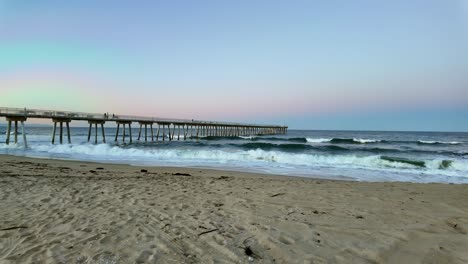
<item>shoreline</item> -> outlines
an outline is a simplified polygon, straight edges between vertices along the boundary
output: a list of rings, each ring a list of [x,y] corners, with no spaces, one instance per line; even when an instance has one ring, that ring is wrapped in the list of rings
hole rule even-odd
[[[202,166],[198,167],[192,166],[172,166],[150,165],[145,165],[126,163],[99,161],[93,161],[74,159],[58,158],[54,158],[39,156],[16,155],[6,154],[0,154],[0,162],[3,156],[8,157],[16,157],[34,160],[58,161],[78,163],[86,163],[100,165],[125,166],[143,168],[152,168],[176,170],[180,169],[197,170],[210,171],[213,173],[232,173],[242,175],[244,174],[268,177],[279,177],[318,180],[343,181],[350,182],[356,182],[381,183],[385,182],[392,183],[416,183],[418,182],[402,181],[359,181],[361,180],[345,176],[331,176],[327,175],[322,177],[318,175],[312,175],[314,176],[296,174],[292,175],[270,173],[259,170],[241,170],[241,168],[237,169],[230,167],[214,167]],[[450,183],[439,183],[442,184],[468,184],[468,183]],[[437,183],[439,182],[428,182],[420,184]]]
[[[393,180],[384,179],[371,181],[367,180],[363,180],[351,176],[339,175],[331,175],[325,174],[322,176],[314,174],[315,175],[303,174],[295,174],[289,175],[286,173],[282,174],[278,173],[262,171],[261,169],[248,169],[242,170],[242,168],[230,167],[225,167],[193,166],[189,165],[185,166],[164,166],[157,164],[152,165],[124,163],[108,161],[95,161],[61,158],[55,158],[43,156],[14,155],[12,154],[0,154],[0,159],[2,156],[11,157],[56,161],[89,163],[94,164],[101,164],[118,165],[135,167],[139,167],[176,169],[203,170],[216,172],[220,173],[227,172],[243,174],[249,174],[270,177],[268,176],[277,177],[288,177],[304,179],[340,181],[378,183],[405,183],[428,184],[448,184],[467,185],[468,183],[458,182],[449,182],[427,181],[424,182]]]
[[[95,263],[102,261],[149,263],[347,263],[468,263],[468,237],[467,184],[392,182],[365,182],[239,172],[199,168],[139,166],[0,155],[0,246],[0,263],[48,263],[52,262]]]

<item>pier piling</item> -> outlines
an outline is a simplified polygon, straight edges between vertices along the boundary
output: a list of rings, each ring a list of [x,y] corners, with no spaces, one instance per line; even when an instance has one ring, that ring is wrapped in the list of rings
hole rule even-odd
[[[71,144],[71,139],[70,128],[69,123],[71,122],[66,122],[67,131],[67,135],[68,143]]]
[[[142,123],[140,123],[139,132],[139,134],[137,140],[140,141],[142,129]]]
[[[24,121],[21,121],[22,134],[23,136],[24,147],[27,148],[27,142],[25,129],[24,125]]]
[[[119,131],[120,127],[120,123],[117,122],[117,125],[115,138],[115,142],[117,142],[118,138]]]
[[[101,127],[103,139],[103,143],[106,143],[105,132],[103,123],[101,123]]]
[[[6,144],[8,145],[10,141],[11,127],[11,120],[7,120],[8,126],[7,124],[6,139]]]
[[[63,144],[63,124],[64,123],[60,122],[60,129],[59,133],[60,139],[60,144]]]
[[[117,125],[116,133],[115,138],[116,143],[119,135],[120,125],[122,125],[122,142],[125,142],[126,138],[126,130],[125,126],[127,125],[129,132],[129,142],[132,143],[132,136],[131,121],[116,121]],[[141,127],[140,129],[140,135],[141,133]],[[139,136],[138,139],[139,141]]]
[[[14,139],[16,145],[18,142],[18,122],[17,120],[13,121],[15,122],[15,128]]]
[[[150,127],[151,132],[150,130],[152,141],[154,141],[154,137],[153,126],[154,122],[150,122],[140,121],[139,123],[140,127],[139,130],[138,141],[140,141],[142,133],[143,125],[144,127],[144,132],[145,142],[149,141],[148,140],[148,124]]]
[[[156,140],[157,142],[159,139],[160,125],[158,122],[158,127],[157,131]]]
[[[71,119],[67,118],[53,118],[52,120],[54,124],[54,126],[52,134],[52,144],[56,143],[55,142],[55,140],[57,124],[59,124],[59,140],[60,144],[63,144],[63,133],[64,135],[63,127],[63,123],[67,124],[66,125],[67,130],[67,134],[68,144],[71,144],[71,137],[69,124],[71,121]]]
[[[7,122],[6,138],[5,142],[8,146],[9,145],[11,137],[12,129],[12,124],[14,124],[14,132],[13,130],[14,138],[14,143],[17,144],[18,142],[18,122],[22,123],[21,124],[23,139],[24,147],[27,148],[26,132],[24,126],[24,122],[25,122],[27,118],[23,116],[6,116]]]
[[[102,133],[103,143],[106,143],[105,136],[105,132],[104,127],[105,121],[103,120],[88,120],[89,125],[88,136],[88,142],[90,142],[92,129],[93,124],[95,128],[94,131],[95,135],[94,136],[94,144],[97,144],[98,142],[98,125],[101,125]]]

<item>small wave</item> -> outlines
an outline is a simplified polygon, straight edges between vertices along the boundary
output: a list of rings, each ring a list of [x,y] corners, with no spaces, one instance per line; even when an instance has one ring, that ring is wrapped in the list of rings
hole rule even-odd
[[[245,149],[278,150],[288,152],[295,152],[300,153],[307,151],[309,151],[304,153],[314,153],[318,152],[325,153],[348,153],[350,154],[363,153],[395,155],[405,154],[420,155],[424,154],[431,155],[462,156],[460,153],[448,151],[440,152],[441,151],[419,150],[415,149],[409,150],[403,150],[392,148],[384,148],[376,147],[372,148],[366,147],[345,147],[347,146],[333,144],[319,145],[299,144],[295,143],[279,144],[264,142],[248,142],[250,143],[237,144],[233,143],[228,145],[233,147]],[[215,145],[208,145],[212,147]]]
[[[396,157],[382,156],[379,158],[386,161],[399,163],[412,165],[416,167],[425,168],[430,168],[442,170],[446,170],[452,167],[452,164],[454,164],[454,160],[435,160],[431,161],[411,160],[411,159]]]
[[[286,140],[293,142],[298,142],[305,143],[308,141],[306,140],[308,139],[304,138],[298,137],[300,138],[289,138]]]
[[[450,142],[434,141],[428,141],[418,140],[417,143],[420,144],[424,144],[441,145],[457,145],[462,143],[460,142],[454,141]]]
[[[338,144],[358,144],[377,143],[382,141],[380,140],[371,139],[351,138],[306,138],[306,141],[310,143],[324,143],[328,142]]]
[[[310,143],[322,143],[329,142],[333,139],[323,138],[306,138],[306,141]]]
[[[313,146],[305,144],[296,144],[292,143],[282,144],[278,144],[263,142],[251,142],[253,143],[235,144],[230,144],[231,146],[238,147],[245,149],[253,150],[257,149],[262,150],[277,150],[287,152],[293,152],[302,153],[306,150],[313,150],[321,152],[329,153],[344,152],[351,152],[354,150],[343,147],[334,145],[317,146]]]
[[[373,143],[377,143],[381,141],[379,140],[370,139],[366,139],[348,138],[334,138],[329,142],[333,143],[348,144],[362,144]]]
[[[249,136],[239,136],[239,138],[246,139],[254,141],[276,141],[291,142],[295,142],[306,143],[307,142],[306,138],[300,137],[289,138],[273,137],[267,137]]]
[[[358,139],[354,138],[353,141],[358,142],[363,144],[370,143],[377,143],[381,142],[381,140],[369,139]]]
[[[415,166],[424,168],[426,166],[424,161],[414,160],[412,160],[404,158],[397,157],[381,156],[380,158],[383,160],[391,162],[394,162],[408,164]]]
[[[446,169],[450,168],[453,162],[454,161],[448,160],[442,160],[440,163],[438,168],[441,169]]]
[[[238,140],[243,139],[240,137],[232,137],[216,136],[199,136],[197,137],[195,136],[191,138],[206,140],[214,141],[219,140]]]
[[[287,142],[291,142],[306,143],[307,142],[306,138],[300,137],[289,138],[275,137],[252,136],[239,136],[233,137],[213,136],[207,136],[205,137],[200,137],[200,139],[207,140],[240,140],[261,141],[270,141]]]
[[[306,141],[310,143],[328,143],[326,142],[337,144],[366,144],[377,143],[392,144],[397,143],[402,144],[421,144],[444,145],[458,145],[463,143],[454,141],[447,142],[441,141],[426,141],[422,140],[412,141],[403,141],[381,140],[376,139],[354,138],[306,138]]]
[[[277,144],[262,142],[254,142],[250,143],[245,143],[240,145],[234,144],[230,144],[233,146],[239,147],[239,146],[246,149],[256,149],[267,150],[276,149],[286,151],[302,151],[306,149],[310,149],[313,147],[303,144]]]

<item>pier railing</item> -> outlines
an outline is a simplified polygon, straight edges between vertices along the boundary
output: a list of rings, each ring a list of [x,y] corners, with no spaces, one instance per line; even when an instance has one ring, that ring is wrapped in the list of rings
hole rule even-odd
[[[51,110],[31,109],[27,108],[12,108],[0,107],[0,116],[19,116],[29,118],[67,118],[75,120],[101,119],[105,118],[104,114],[91,113],[79,112],[61,111]]]

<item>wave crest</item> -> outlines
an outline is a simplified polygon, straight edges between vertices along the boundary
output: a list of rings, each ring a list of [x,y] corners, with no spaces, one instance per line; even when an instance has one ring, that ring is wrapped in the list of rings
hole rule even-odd
[[[423,144],[440,145],[457,145],[462,143],[460,142],[454,141],[450,142],[436,141],[430,141],[418,140],[417,143],[419,144]]]

